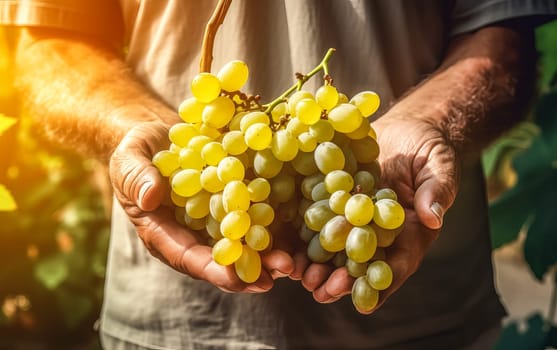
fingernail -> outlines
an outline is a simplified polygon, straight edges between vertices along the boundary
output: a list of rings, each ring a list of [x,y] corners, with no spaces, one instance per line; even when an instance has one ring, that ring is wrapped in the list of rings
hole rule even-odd
[[[287,277],[289,274],[283,272],[275,269],[271,271],[271,275],[273,278],[274,279],[283,277]]]
[[[435,202],[431,205],[430,209],[435,216],[436,216],[438,220],[440,225],[442,225],[443,221],[443,209],[441,205],[437,202]]]
[[[151,182],[147,182],[142,185],[142,186],[139,193],[138,204],[141,208],[143,205],[143,199],[145,195],[146,192],[152,187],[152,183]]]

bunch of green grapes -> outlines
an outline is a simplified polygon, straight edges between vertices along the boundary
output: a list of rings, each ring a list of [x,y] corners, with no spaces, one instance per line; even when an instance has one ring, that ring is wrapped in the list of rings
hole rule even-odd
[[[233,265],[239,278],[248,283],[256,281],[261,273],[260,253],[272,248],[273,234],[284,221],[299,229],[300,237],[308,243],[308,257],[315,262],[345,265],[352,276],[357,277],[352,293],[355,307],[361,311],[370,311],[377,304],[378,291],[387,288],[393,279],[382,248],[391,245],[404,223],[404,211],[397,201],[396,194],[391,189],[376,189],[381,170],[376,159],[379,153],[375,132],[367,119],[378,109],[380,101],[376,93],[369,91],[360,92],[350,99],[338,91],[327,74],[322,86],[313,93],[300,88],[268,105],[260,105],[258,97],[246,95],[240,91],[248,78],[248,66],[240,61],[230,61],[216,75],[201,72],[191,82],[191,96],[180,104],[179,113],[184,122],[173,126],[169,132],[171,147],[156,154],[152,160],[163,176],[169,177],[172,189],[171,198],[177,209],[177,219],[190,228],[204,234],[212,248],[214,261],[222,265]]]

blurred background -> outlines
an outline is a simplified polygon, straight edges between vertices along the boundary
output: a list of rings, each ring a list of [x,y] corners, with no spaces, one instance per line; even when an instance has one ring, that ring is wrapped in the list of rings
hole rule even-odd
[[[86,159],[42,141],[36,129],[24,115],[18,115],[16,103],[9,88],[10,77],[7,33],[0,28],[0,349],[100,349],[96,328],[103,295],[103,286],[109,231],[111,193],[104,166],[94,160]],[[557,347],[557,329],[554,325],[556,300],[554,266],[557,261],[557,214],[555,204],[557,196],[557,20],[540,27],[536,34],[540,60],[538,92],[528,119],[498,140],[483,156],[491,206],[490,215],[497,286],[509,314],[497,349],[541,349]]]

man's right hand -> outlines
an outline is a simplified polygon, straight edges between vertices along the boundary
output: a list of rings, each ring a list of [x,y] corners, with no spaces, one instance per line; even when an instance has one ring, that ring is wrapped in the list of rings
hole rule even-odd
[[[287,276],[295,269],[292,257],[283,250],[274,249],[262,254],[262,272],[260,278],[252,284],[246,284],[238,278],[232,266],[221,266],[212,259],[211,248],[201,242],[198,233],[183,226],[176,221],[174,214],[174,208],[165,204],[170,188],[168,179],[161,176],[157,168],[153,166],[151,160],[154,154],[168,146],[168,127],[161,123],[150,122],[136,126],[125,135],[111,156],[109,168],[111,180],[115,195],[136,228],[137,233],[151,254],[174,269],[197,279],[206,280],[222,290],[230,292],[249,292],[254,293],[268,291],[273,285],[273,280],[279,277]]]

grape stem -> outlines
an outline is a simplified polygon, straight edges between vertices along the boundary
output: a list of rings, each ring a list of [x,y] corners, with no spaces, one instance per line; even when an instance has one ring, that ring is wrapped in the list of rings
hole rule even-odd
[[[297,80],[293,85],[274,100],[267,104],[263,105],[265,109],[265,113],[270,114],[273,109],[279,104],[286,101],[287,97],[295,91],[300,90],[305,83],[306,82],[317,73],[322,70],[325,76],[329,76],[328,62],[330,58],[335,51],[335,48],[329,48],[322,60],[319,64],[308,73],[304,75],[300,74],[296,74]]]
[[[219,27],[223,22],[227,12],[232,0],[219,0],[216,7],[209,20],[206,26],[202,44],[200,64],[200,72],[210,72],[213,58],[213,50],[215,37]]]

